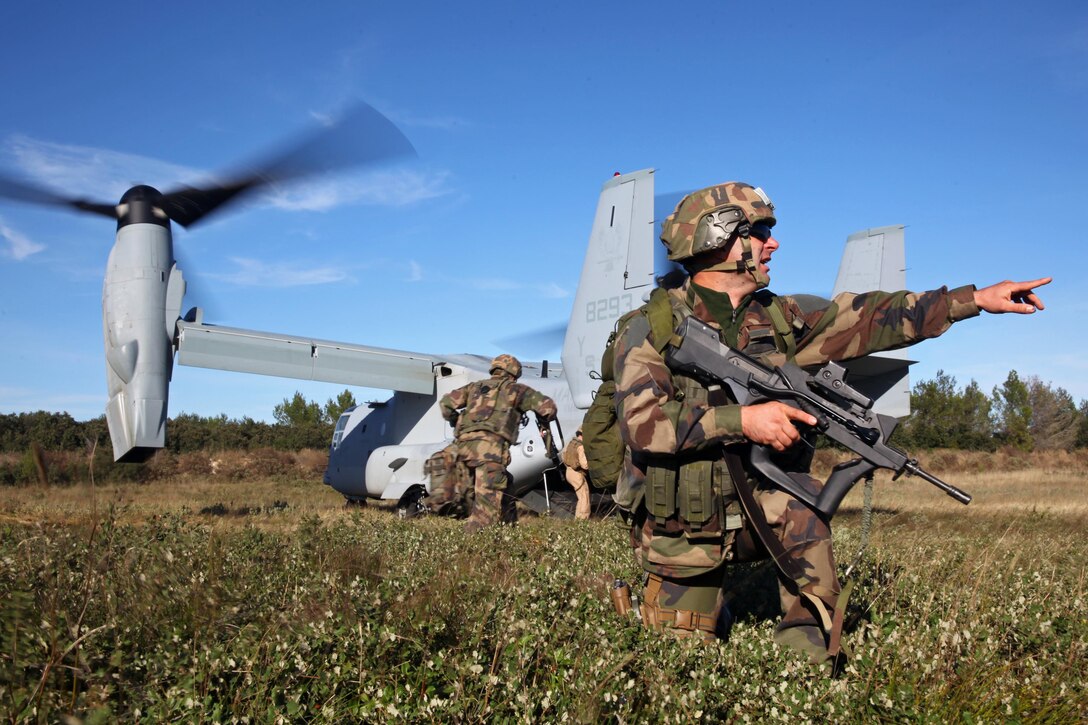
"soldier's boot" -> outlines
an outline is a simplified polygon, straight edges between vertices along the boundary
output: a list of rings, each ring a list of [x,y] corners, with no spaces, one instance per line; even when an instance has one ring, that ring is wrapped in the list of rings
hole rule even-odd
[[[828,637],[819,625],[802,625],[783,628],[779,627],[774,636],[775,642],[781,646],[790,648],[806,656],[812,664],[830,667],[831,676],[837,676],[848,661],[849,651],[845,644],[840,645],[839,651],[833,655],[829,652]]]
[[[640,609],[643,626],[660,631],[679,638],[696,637],[708,642],[728,639],[732,618],[721,592],[721,572],[711,572],[696,577],[681,579],[664,578],[653,574],[647,575]]]
[[[517,499],[503,491],[502,493],[501,516],[501,522],[512,526],[516,526],[518,522]]]

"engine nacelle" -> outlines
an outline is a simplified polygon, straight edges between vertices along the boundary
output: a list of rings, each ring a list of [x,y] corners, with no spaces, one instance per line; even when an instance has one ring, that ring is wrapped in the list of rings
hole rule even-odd
[[[132,462],[145,460],[164,445],[168,406],[168,393],[173,361],[172,341],[185,289],[183,277],[173,258],[172,239],[168,221],[132,222],[126,214],[120,218],[115,244],[108,259],[103,290],[103,328],[109,398],[106,415],[116,461]]]

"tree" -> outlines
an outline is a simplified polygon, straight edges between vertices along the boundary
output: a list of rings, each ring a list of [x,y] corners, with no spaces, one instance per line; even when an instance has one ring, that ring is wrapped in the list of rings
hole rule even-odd
[[[993,450],[996,446],[993,437],[990,400],[973,380],[961,393],[957,388],[956,379],[939,370],[935,379],[917,382],[912,391],[911,398],[912,414],[896,433],[896,443],[908,448],[932,448],[936,447],[985,450]]]
[[[954,417],[953,411],[956,406],[956,380],[939,369],[934,380],[924,380],[916,383],[911,393],[911,416],[904,421],[902,433],[899,439],[906,447],[916,448],[953,447],[950,425]]]
[[[281,425],[299,426],[304,425],[322,425],[327,422],[321,407],[315,402],[307,401],[301,392],[297,391],[290,400],[284,399],[282,403],[274,407],[273,415],[276,422]]]
[[[1068,450],[1073,447],[1078,434],[1077,425],[1078,411],[1070,394],[1062,388],[1053,389],[1037,377],[1032,375],[1026,382],[1028,388],[1031,417],[1030,429],[1035,448],[1045,450]]]
[[[335,424],[338,420],[344,411],[357,405],[356,401],[350,389],[346,389],[334,399],[329,399],[326,404],[324,410],[327,421]]]
[[[1019,377],[1014,369],[1002,385],[994,388],[993,392],[995,420],[1001,442],[1024,451],[1032,451],[1034,443],[1031,432],[1032,414],[1029,389]]]
[[[1077,448],[1083,448],[1088,447],[1088,400],[1082,400],[1078,408],[1077,434],[1073,445]]]
[[[961,402],[962,422],[962,447],[972,450],[981,450],[992,451],[996,449],[997,445],[994,435],[992,415],[992,403],[990,397],[983,392],[977,382],[972,380],[968,386],[964,389]]]

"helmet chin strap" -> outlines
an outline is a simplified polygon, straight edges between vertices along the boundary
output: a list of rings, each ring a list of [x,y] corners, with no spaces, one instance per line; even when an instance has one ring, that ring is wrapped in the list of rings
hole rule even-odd
[[[746,273],[752,278],[756,285],[756,289],[762,289],[768,286],[770,282],[769,277],[759,269],[758,263],[753,256],[750,235],[740,235],[740,240],[742,247],[741,261],[723,261],[703,267],[698,267],[697,271],[713,271]]]

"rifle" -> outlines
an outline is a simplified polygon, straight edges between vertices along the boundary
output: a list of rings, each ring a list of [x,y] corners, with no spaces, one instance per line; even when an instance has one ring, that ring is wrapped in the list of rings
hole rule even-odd
[[[894,480],[904,473],[922,478],[966,506],[971,500],[971,495],[923,470],[915,459],[887,443],[898,422],[896,418],[872,411],[873,400],[846,383],[846,368],[832,361],[811,375],[790,362],[772,369],[752,357],[721,343],[718,332],[690,315],[678,328],[679,346],[670,345],[665,359],[670,368],[693,376],[709,384],[728,385],[740,406],[776,400],[811,414],[817,419],[816,430],[860,457],[835,465],[819,494],[813,495],[802,481],[808,476],[783,471],[773,459],[769,446],[755,444],[749,445],[751,466],[774,485],[789,493],[828,519],[832,517],[844,497],[857,482],[880,468],[895,471]]]
[[[560,452],[556,445],[555,440],[550,427],[550,423],[542,421],[538,417],[538,428],[541,434],[547,456],[554,463],[556,468],[561,466]],[[562,430],[557,417],[554,421],[561,442],[563,439]]]

